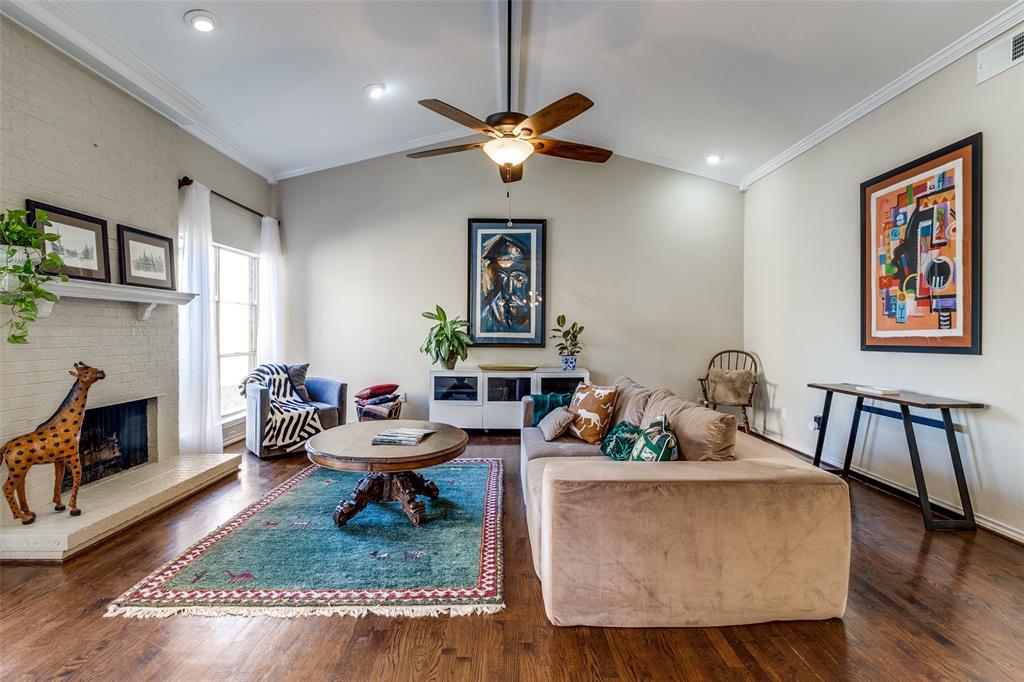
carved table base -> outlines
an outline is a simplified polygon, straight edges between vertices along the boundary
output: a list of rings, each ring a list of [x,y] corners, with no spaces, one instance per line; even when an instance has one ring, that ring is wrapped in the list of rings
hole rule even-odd
[[[417,495],[424,495],[436,500],[439,494],[438,486],[415,471],[404,472],[390,473],[373,472],[368,474],[356,485],[348,499],[341,500],[334,511],[333,520],[338,527],[343,526],[371,502],[378,501],[393,501],[399,503],[413,525],[418,526],[426,521],[425,503],[416,499]]]

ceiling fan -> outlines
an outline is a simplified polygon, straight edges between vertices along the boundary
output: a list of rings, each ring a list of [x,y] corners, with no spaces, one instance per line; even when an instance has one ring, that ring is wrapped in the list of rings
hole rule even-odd
[[[508,183],[519,181],[523,176],[523,163],[533,152],[563,158],[604,164],[612,155],[611,151],[594,146],[541,137],[545,133],[569,121],[593,106],[593,101],[579,93],[573,93],[552,103],[530,116],[511,110],[511,69],[512,51],[511,44],[512,4],[509,0],[507,14],[507,111],[494,113],[481,120],[437,99],[420,100],[419,104],[430,110],[491,138],[490,140],[411,153],[406,156],[413,158],[421,158],[481,148],[498,166],[503,182]]]

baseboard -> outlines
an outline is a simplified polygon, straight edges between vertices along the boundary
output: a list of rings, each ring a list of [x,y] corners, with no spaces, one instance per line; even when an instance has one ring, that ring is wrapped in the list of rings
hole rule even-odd
[[[918,498],[916,489],[892,480],[856,466],[851,466],[851,477],[918,506]],[[985,530],[1017,544],[1024,545],[1024,531],[1010,527],[1003,523],[975,511],[975,518],[977,525]],[[809,460],[813,460],[813,453],[803,445],[781,437],[777,434],[770,433],[751,427],[752,433],[783,447]],[[930,495],[929,500],[936,512],[945,516],[962,516],[962,508],[958,505]],[[837,470],[842,470],[842,462],[836,462],[822,455],[822,462]]]

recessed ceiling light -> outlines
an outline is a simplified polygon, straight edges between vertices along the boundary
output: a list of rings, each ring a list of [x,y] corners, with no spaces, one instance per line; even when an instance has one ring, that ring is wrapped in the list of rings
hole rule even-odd
[[[218,20],[211,12],[204,10],[197,9],[187,12],[184,16],[184,20],[187,25],[201,32],[209,32],[214,30],[218,25]]]
[[[372,99],[378,99],[382,97],[386,90],[386,86],[381,83],[372,83],[364,86],[364,93]]]
[[[705,159],[708,164],[715,165],[722,161],[722,157],[718,154],[708,154]]]

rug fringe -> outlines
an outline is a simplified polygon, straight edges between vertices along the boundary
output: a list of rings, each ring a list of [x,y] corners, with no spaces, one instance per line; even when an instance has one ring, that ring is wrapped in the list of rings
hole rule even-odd
[[[109,605],[103,617],[150,618],[164,618],[179,615],[214,617],[223,616],[267,616],[281,618],[291,618],[315,616],[345,616],[362,617],[370,614],[391,617],[435,617],[444,615],[459,616],[496,613],[504,609],[505,604],[429,605],[389,606],[303,606],[297,607],[275,606],[260,607],[250,606],[184,606],[158,607]]]

